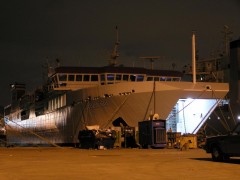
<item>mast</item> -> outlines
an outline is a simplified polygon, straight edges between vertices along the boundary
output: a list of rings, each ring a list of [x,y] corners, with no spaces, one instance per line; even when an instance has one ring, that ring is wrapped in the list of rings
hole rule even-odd
[[[195,40],[195,33],[193,30],[192,37],[192,69],[193,83],[196,84],[196,55]]]
[[[154,102],[154,113],[153,114],[157,113],[156,112],[156,83],[154,78],[154,83],[153,92],[154,94],[153,93],[154,96],[154,100],[153,98]]]
[[[119,55],[118,48],[120,43],[119,40],[119,36],[118,27],[116,26],[115,30],[116,28],[116,41],[112,52],[110,57],[109,66],[115,66],[117,63],[116,58],[120,56]]]

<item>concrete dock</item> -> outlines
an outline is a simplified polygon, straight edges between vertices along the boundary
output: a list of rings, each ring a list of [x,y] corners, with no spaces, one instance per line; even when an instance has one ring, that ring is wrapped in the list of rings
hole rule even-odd
[[[206,153],[203,149],[190,149],[186,151],[181,151],[177,149],[122,149],[100,150],[86,150],[67,147],[57,148],[20,147],[15,147],[11,148],[0,148],[0,179],[56,179],[96,179],[100,180],[113,179],[125,180],[130,179],[183,179],[240,179],[240,158],[233,158],[228,162],[213,162],[211,159],[211,155]]]

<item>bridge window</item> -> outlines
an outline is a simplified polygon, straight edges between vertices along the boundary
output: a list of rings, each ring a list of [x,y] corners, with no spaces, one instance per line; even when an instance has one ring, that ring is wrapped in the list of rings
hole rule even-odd
[[[59,77],[59,81],[66,81],[67,79],[67,75],[65,74],[59,74],[58,77]]]
[[[160,80],[161,81],[166,81],[166,78],[165,77],[161,77]]]
[[[129,75],[123,75],[123,79],[124,81],[128,81]]]
[[[101,74],[101,81],[105,81],[105,74]]]
[[[147,81],[153,81],[153,77],[147,77]]]
[[[91,81],[98,81],[98,75],[91,75]]]
[[[68,75],[68,81],[74,81],[75,79],[75,75]]]
[[[136,75],[130,75],[130,79],[131,81],[135,81],[136,79]]]
[[[116,80],[121,80],[122,79],[122,75],[121,74],[117,74],[116,76]]]
[[[107,74],[107,80],[109,81],[113,81],[114,79],[114,74]]]
[[[76,75],[76,81],[82,81],[82,75]]]
[[[165,80],[168,81],[172,81],[172,78],[169,77]]]
[[[182,79],[180,78],[173,78],[173,81],[180,81]]]
[[[82,80],[86,81],[89,81],[90,79],[89,75],[84,75],[84,79]]]
[[[159,81],[159,77],[154,77],[154,81]]]
[[[137,81],[143,81],[144,80],[144,76],[142,75],[138,75],[137,77]]]

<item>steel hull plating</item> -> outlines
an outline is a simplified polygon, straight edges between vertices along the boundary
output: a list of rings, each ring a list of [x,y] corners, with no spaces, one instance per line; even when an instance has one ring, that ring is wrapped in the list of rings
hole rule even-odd
[[[16,115],[10,114],[9,118],[5,119],[7,132],[7,141],[9,145],[14,144],[28,145],[29,144],[47,144],[51,143],[60,144],[71,144],[78,143],[78,134],[80,130],[85,129],[86,125],[100,125],[101,129],[111,127],[114,120],[120,117],[125,120],[128,125],[132,127],[138,126],[138,122],[148,119],[149,115],[154,113],[158,113],[160,119],[167,119],[167,118],[179,99],[187,98],[200,99],[223,99],[228,92],[228,84],[222,83],[198,83],[194,84],[190,82],[129,82],[127,83],[123,83],[99,86],[80,90],[67,92],[67,105],[51,112],[47,112],[43,115],[24,120],[18,119]]]

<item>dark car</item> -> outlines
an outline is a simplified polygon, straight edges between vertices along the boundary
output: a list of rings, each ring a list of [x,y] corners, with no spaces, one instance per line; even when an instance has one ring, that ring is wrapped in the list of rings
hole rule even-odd
[[[225,135],[221,135],[209,137],[206,138],[206,142],[203,148],[205,149],[207,153],[211,153],[213,161],[222,161],[229,160],[230,157],[235,157],[239,156],[240,158],[240,124],[239,122],[231,133]]]

